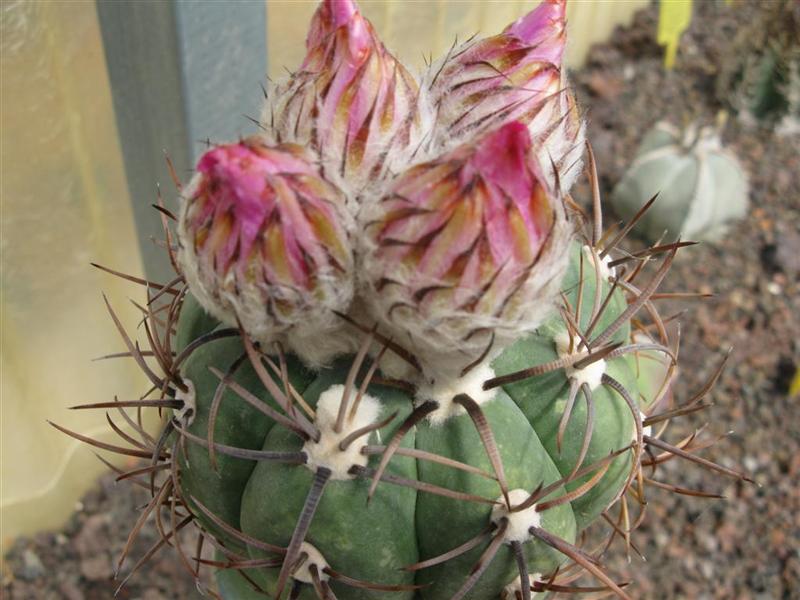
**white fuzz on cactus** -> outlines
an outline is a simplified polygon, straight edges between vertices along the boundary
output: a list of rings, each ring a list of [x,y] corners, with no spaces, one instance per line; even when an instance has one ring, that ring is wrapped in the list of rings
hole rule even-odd
[[[483,383],[493,378],[496,375],[489,364],[483,363],[475,367],[461,377],[450,377],[446,375],[438,377],[433,376],[430,381],[419,385],[417,396],[417,404],[429,401],[435,401],[439,406],[426,417],[432,425],[441,425],[451,418],[465,413],[464,407],[453,400],[463,394],[468,396],[479,405],[487,403],[494,399],[497,394],[495,389],[487,390],[483,389]]]
[[[363,395],[351,418],[339,419],[340,407],[344,400],[345,386],[336,384],[321,394],[316,409],[315,425],[319,433],[319,439],[307,441],[302,450],[308,455],[307,467],[313,471],[323,467],[331,470],[331,479],[340,480],[352,479],[353,475],[347,472],[354,465],[366,466],[368,457],[360,453],[360,444],[351,443],[342,448],[343,444],[351,434],[378,421],[382,406],[378,400],[368,395]]]
[[[332,335],[342,325],[332,311],[348,309],[353,293],[353,261],[349,238],[352,227],[341,193],[320,177],[312,159],[299,145],[268,146],[252,137],[238,143],[219,146],[206,153],[198,162],[198,173],[185,191],[179,221],[179,264],[197,299],[213,315],[233,327],[239,323],[256,339],[263,342],[283,341],[303,355],[314,365],[350,348],[342,345],[345,336]],[[308,336],[315,338],[313,344],[304,343]]]
[[[179,388],[175,390],[175,398],[183,403],[182,407],[175,412],[175,418],[184,426],[188,427],[193,423],[197,410],[196,392],[194,384],[191,380],[186,379],[184,382],[186,390]]]
[[[658,193],[658,198],[641,219],[637,228],[649,241],[659,240],[666,231],[671,238],[681,236],[697,240],[713,241],[720,238],[731,224],[745,215],[748,204],[748,183],[744,168],[732,153],[723,148],[718,134],[711,128],[689,127],[683,132],[664,122],[656,125],[641,142],[636,158],[613,192],[612,201],[614,207],[621,217],[629,219],[654,195]]]
[[[647,417],[641,410],[639,413],[639,419],[643,426],[642,427],[643,436],[648,436],[652,435],[653,431],[652,425],[643,425]],[[634,443],[637,439],[638,434],[636,426],[633,427],[631,439]]]
[[[523,582],[521,581],[521,577],[518,576],[515,580],[508,584],[501,593],[500,600],[517,600],[520,598],[524,597],[523,590]],[[529,581],[537,581],[541,579],[541,573],[529,574]],[[539,594],[535,592],[531,592],[530,595],[531,599],[540,598]]]
[[[310,585],[315,585],[315,579],[323,582],[328,581],[330,577],[327,572],[329,565],[317,548],[307,542],[303,542],[300,547],[300,557],[305,556],[304,560],[299,564],[293,574],[293,578],[297,581]],[[315,572],[312,576],[312,567],[316,567]]]
[[[565,375],[578,386],[586,384],[593,390],[599,387],[602,382],[602,377],[606,370],[606,361],[602,359],[591,362],[592,363],[582,368],[571,366],[565,367]],[[590,352],[585,348],[579,348],[581,340],[574,336],[570,336],[566,329],[553,337],[559,357],[577,361],[588,356]]]
[[[597,270],[598,278],[602,281],[609,281],[614,279],[616,273],[615,268],[609,265],[614,260],[609,254],[601,258],[597,250],[588,245],[584,245],[582,248],[583,257],[588,269]]]
[[[507,523],[503,538],[506,543],[515,542],[524,543],[531,539],[532,535],[529,531],[531,527],[539,527],[541,523],[541,516],[535,503],[521,510],[512,510],[524,503],[530,496],[530,492],[522,489],[516,489],[508,491],[508,498],[511,509],[506,503],[505,497],[501,496],[497,500],[491,514],[491,521],[499,526],[501,520],[505,519]]]

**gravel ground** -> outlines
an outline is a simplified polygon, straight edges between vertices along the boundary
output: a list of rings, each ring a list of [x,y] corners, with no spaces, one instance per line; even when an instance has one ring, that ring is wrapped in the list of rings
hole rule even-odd
[[[777,138],[768,131],[749,128],[732,117],[724,130],[723,140],[739,156],[751,176],[751,208],[750,216],[717,244],[694,246],[677,261],[664,285],[663,290],[715,292],[715,298],[696,303],[683,321],[681,353],[682,375],[676,392],[679,399],[699,388],[728,348],[734,348],[725,372],[711,397],[715,405],[707,414],[672,424],[666,439],[676,441],[708,421],[711,433],[735,432],[702,455],[726,466],[742,465],[755,478],[757,485],[730,483],[694,465],[672,461],[658,478],[689,488],[716,491],[727,496],[722,500],[705,500],[656,491],[649,494],[648,520],[634,538],[649,561],[634,559],[628,564],[621,544],[609,559],[610,570],[635,583],[635,598],[800,599],[800,398],[789,399],[788,386],[800,359],[800,136]],[[589,137],[597,154],[604,192],[608,194],[633,157],[641,134],[662,118],[679,125],[695,120],[711,125],[721,108],[714,96],[714,77],[725,54],[724,42],[761,8],[756,1],[730,8],[722,3],[700,2],[690,31],[684,36],[675,70],[669,73],[660,68],[662,52],[654,42],[657,16],[655,9],[640,12],[631,27],[618,31],[610,43],[593,48],[589,64],[574,77],[589,121]]]
[[[65,528],[59,532],[43,532],[32,537],[17,540],[7,555],[1,598],[9,600],[107,600],[112,598],[121,580],[114,581],[115,567],[140,508],[150,500],[149,491],[123,482],[115,483],[113,475],[106,475],[80,502]],[[127,583],[115,597],[121,600],[155,600],[201,598],[201,593],[174,550],[161,552]],[[154,524],[150,523],[143,528],[123,569],[123,575],[160,539]],[[182,546],[190,556],[196,549],[196,537],[187,529],[181,540]]]
[[[675,265],[663,289],[715,292],[715,298],[695,304],[682,322],[682,378],[675,392],[680,400],[701,386],[728,348],[734,347],[728,366],[712,396],[715,406],[706,415],[687,418],[671,427],[666,439],[676,441],[707,421],[709,433],[732,433],[703,456],[727,466],[743,466],[756,480],[757,485],[730,483],[696,466],[674,461],[666,464],[659,478],[685,487],[721,492],[724,500],[704,500],[655,491],[649,493],[648,519],[633,538],[649,561],[625,560],[624,547],[617,541],[606,564],[621,579],[635,582],[629,591],[635,598],[800,599],[800,399],[788,397],[788,385],[800,356],[800,137],[780,138],[729,119],[723,138],[740,157],[750,174],[752,209],[747,219],[718,244],[693,247]],[[678,125],[697,119],[712,124],[721,108],[714,96],[714,76],[725,53],[724,42],[761,7],[755,1],[731,8],[721,3],[701,2],[690,30],[684,37],[675,71],[667,73],[661,67],[661,51],[655,43],[656,9],[641,11],[631,27],[619,30],[610,43],[593,48],[589,65],[573,76],[589,121],[589,135],[598,158],[602,187],[607,194],[631,160],[641,134],[658,120],[667,119]],[[147,501],[147,493],[104,477],[86,497],[63,531],[18,540],[8,554],[1,595],[16,600],[66,598],[70,600],[110,598],[114,590],[113,569],[138,507]],[[117,596],[124,599],[194,598],[201,596],[174,552],[163,552]],[[132,554],[135,561],[158,539],[154,528],[146,527]],[[191,549],[195,543],[187,534],[184,544]],[[586,188],[578,188],[576,196],[586,198]]]

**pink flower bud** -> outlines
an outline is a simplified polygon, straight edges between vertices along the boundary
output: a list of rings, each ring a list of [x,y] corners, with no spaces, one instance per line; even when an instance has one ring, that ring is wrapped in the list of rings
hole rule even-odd
[[[215,147],[202,156],[197,165],[197,174],[184,194],[179,223],[179,261],[192,292],[207,310],[231,326],[238,320],[253,337],[270,342],[285,333],[291,335],[308,327],[323,329],[336,321],[331,309],[346,310],[352,297],[352,278],[353,262],[348,235],[349,228],[341,192],[322,178],[302,148],[288,144],[270,147],[255,138]]]
[[[441,368],[443,355],[453,357],[452,368],[461,368],[486,349],[493,334],[497,346],[537,326],[549,308],[565,266],[565,246],[569,237],[563,205],[544,178],[525,125],[514,121],[435,160],[412,167],[396,179],[387,195],[366,214],[365,268],[369,286],[367,297],[375,316],[397,332],[409,332],[415,346],[436,356],[437,367]]]
[[[416,82],[408,72],[386,49],[378,38],[370,22],[363,17],[351,0],[325,0],[314,15],[307,41],[307,55],[299,70],[276,89],[274,100],[267,103],[262,117],[272,139],[279,142],[288,141],[312,147],[321,155],[323,173],[347,191],[357,191],[381,173],[387,163],[397,160],[397,155],[409,146],[417,118],[416,106],[418,90]]]
[[[566,39],[565,0],[545,0],[534,10],[509,26],[500,34],[492,37],[469,41],[453,49],[431,67],[422,85],[427,91],[428,112],[435,123],[436,133],[431,146],[445,148],[513,120],[527,125],[533,139],[542,150],[540,161],[549,167],[551,158],[559,169],[562,185],[567,189],[579,170],[583,143],[582,128],[576,112],[569,111],[574,105],[567,90],[562,72],[562,60]],[[547,168],[545,175],[550,176],[551,169]],[[577,158],[572,150],[578,147]]]

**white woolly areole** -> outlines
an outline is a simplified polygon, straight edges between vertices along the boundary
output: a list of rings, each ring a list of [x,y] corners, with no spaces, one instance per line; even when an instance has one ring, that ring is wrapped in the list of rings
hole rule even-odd
[[[179,388],[175,391],[175,399],[183,402],[183,406],[174,413],[176,419],[181,423],[183,427],[187,427],[192,424],[197,413],[196,395],[195,386],[191,380],[183,378],[183,382],[187,388],[186,392]]]
[[[600,359],[583,368],[578,369],[572,366],[565,368],[566,375],[570,379],[576,381],[578,385],[588,384],[592,391],[601,385],[602,381],[602,377],[606,370],[606,360]],[[557,352],[561,358],[568,357],[583,357],[588,355],[588,351],[585,348],[579,351],[577,350],[580,340],[574,337],[572,352],[570,352],[570,337],[568,331],[562,331],[554,337]]]
[[[513,581],[506,585],[501,594],[501,600],[516,600],[517,598],[522,596],[522,581],[520,576],[517,576]],[[541,580],[542,576],[540,573],[529,573],[529,582],[537,581]],[[536,592],[531,592],[531,599],[536,598],[539,594]]]
[[[643,427],[643,436],[648,436],[652,435],[652,425]],[[634,422],[632,436],[632,441],[637,441],[637,430],[636,425]],[[640,421],[642,424],[647,417],[640,409],[639,416]]]
[[[610,264],[613,260],[610,255],[600,258],[598,253],[598,261],[600,280],[607,281],[614,278],[616,274],[615,268],[610,266]],[[588,261],[589,269],[594,269],[595,262],[595,254],[590,246],[584,245],[582,249],[584,256],[584,260]]]
[[[322,570],[329,566],[322,554],[312,545],[307,542],[302,542],[299,552],[300,556],[306,555],[306,557],[295,572],[292,574],[292,578],[303,583],[313,585],[314,581],[311,575],[310,568],[312,565],[316,565],[319,581],[328,581],[329,575]]]
[[[494,506],[491,515],[492,522],[498,524],[503,517],[509,522],[503,537],[504,543],[517,542],[523,543],[528,541],[532,536],[529,531],[530,526],[540,527],[541,521],[541,515],[537,512],[535,504],[521,511],[509,512],[508,508],[505,503],[505,498],[502,496],[497,499],[498,504]],[[522,489],[509,490],[509,499],[512,506],[521,504],[528,499],[530,493]]]
[[[483,390],[483,383],[496,375],[487,360],[475,367],[462,377],[456,378],[438,377],[433,382],[424,383],[419,386],[417,394],[418,404],[432,399],[439,404],[438,408],[429,414],[427,418],[432,425],[441,425],[452,417],[466,413],[465,409],[459,404],[452,401],[459,394],[466,394],[479,404],[489,403],[497,394],[497,389]]]
[[[351,393],[341,432],[337,433],[334,429],[345,388],[342,384],[335,384],[320,395],[316,409],[315,424],[321,435],[318,442],[310,440],[305,443],[303,450],[308,458],[306,466],[314,472],[320,467],[325,467],[331,470],[331,479],[340,480],[348,480],[354,477],[347,472],[353,465],[366,466],[368,458],[360,452],[362,445],[358,440],[353,441],[344,451],[339,448],[341,441],[353,432],[376,422],[381,412],[381,406],[378,400],[366,394],[362,397],[355,415],[350,419],[349,414],[356,395],[355,389]]]

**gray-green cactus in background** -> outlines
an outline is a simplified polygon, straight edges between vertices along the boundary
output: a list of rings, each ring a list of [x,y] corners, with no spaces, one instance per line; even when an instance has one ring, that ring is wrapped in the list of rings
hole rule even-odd
[[[671,239],[680,236],[697,240],[714,241],[724,234],[729,225],[746,214],[748,203],[748,180],[743,167],[734,155],[722,146],[718,133],[712,128],[691,126],[682,131],[662,121],[646,134],[630,167],[613,191],[612,203],[617,213],[624,218],[632,218],[652,197],[659,196],[639,220],[636,231],[651,242],[665,236]]]

